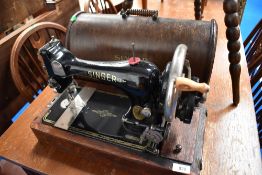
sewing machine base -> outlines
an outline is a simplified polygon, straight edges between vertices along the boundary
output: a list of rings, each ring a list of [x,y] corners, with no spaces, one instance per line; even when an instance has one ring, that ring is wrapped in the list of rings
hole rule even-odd
[[[201,167],[203,139],[206,114],[205,108],[200,103],[200,106],[195,108],[191,124],[186,124],[182,122],[177,117],[173,120],[170,126],[170,131],[161,148],[159,155],[154,155],[145,151],[145,147],[143,145],[135,144],[111,137],[110,137],[90,131],[85,123],[87,118],[83,115],[79,115],[67,131],[56,128],[53,126],[58,119],[58,118],[63,111],[56,111],[60,108],[55,107],[53,112],[48,108],[43,113],[44,117],[40,117],[33,121],[31,127],[40,142],[41,142],[57,146],[62,149],[70,150],[70,152],[81,153],[81,156],[88,156],[90,150],[91,151],[101,153],[101,155],[112,155],[121,160],[122,163],[134,163],[144,168],[146,166],[152,171],[162,172],[165,174],[173,174],[180,171],[190,173],[188,172],[199,174]],[[98,91],[94,93],[95,100],[94,99],[89,102],[100,100],[103,103],[96,105],[88,104],[89,108],[85,111],[90,115],[99,115],[101,119],[107,122],[113,122],[116,124],[107,126],[110,126],[103,129],[117,134],[121,130],[120,123],[117,125],[117,116],[121,116],[126,109],[125,108],[130,104],[126,97],[103,93]],[[110,107],[104,104],[100,97],[107,95],[107,98],[102,98],[113,102]],[[106,110],[107,115],[111,115],[111,119],[107,121],[102,118]],[[104,109],[101,114],[98,109],[102,110],[101,109],[102,106]],[[58,100],[63,98],[63,93]],[[114,125],[114,128],[109,127]],[[93,110],[92,114],[89,112]]]
[[[71,119],[67,119],[68,116],[65,116],[65,119],[62,119],[62,115],[66,110],[68,108],[62,107],[65,101],[69,101],[67,99],[68,94],[66,91],[58,98],[57,98],[43,118],[43,123],[63,129],[67,130],[70,132],[111,143],[139,151],[147,151],[146,143],[139,144],[139,136],[143,133],[141,132],[132,133],[132,131],[128,131],[127,126],[122,123],[122,118],[131,106],[130,101],[128,97],[123,95],[109,93],[103,91],[95,90],[86,104],[81,110],[75,119],[69,127],[69,128],[63,126],[65,123],[57,124],[65,121],[62,120],[73,120]],[[78,87],[78,95],[83,89],[87,90],[83,93],[87,94],[91,92],[92,90],[86,87],[81,89]],[[67,115],[71,115],[68,112]]]

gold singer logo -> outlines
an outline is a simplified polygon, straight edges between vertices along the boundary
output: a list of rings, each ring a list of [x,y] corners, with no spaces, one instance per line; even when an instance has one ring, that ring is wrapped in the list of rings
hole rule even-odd
[[[127,60],[131,57],[130,56],[120,55],[114,55],[113,58],[114,56],[114,60],[119,61],[123,60]],[[149,61],[148,60],[150,59],[146,58],[141,58],[141,60]]]
[[[89,77],[95,79],[104,80],[110,82],[121,83],[125,83],[126,81],[116,76],[109,73],[101,72],[91,71],[89,71],[87,72]]]

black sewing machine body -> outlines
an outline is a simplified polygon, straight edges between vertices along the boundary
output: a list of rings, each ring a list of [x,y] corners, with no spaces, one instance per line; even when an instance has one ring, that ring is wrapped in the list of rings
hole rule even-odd
[[[159,79],[160,75],[160,72],[156,66],[152,63],[145,61],[140,61],[138,65],[133,65],[129,64],[128,60],[124,61],[113,61],[107,62],[93,61],[83,60],[79,59],[74,56],[66,49],[61,45],[60,41],[57,40],[46,45],[40,51],[44,58],[49,58],[44,60],[48,73],[51,78],[51,84],[56,88],[57,92],[62,93],[72,82],[74,74],[80,76],[88,77],[94,80],[108,84],[111,84],[120,89],[124,91],[129,97],[134,105],[138,105],[142,106],[146,103],[150,101],[155,101],[155,104],[146,104],[148,105],[156,107],[157,100],[152,100],[150,97],[157,99],[160,85]]]
[[[50,105],[50,111],[43,117],[43,121],[63,129],[69,130],[73,132],[119,145],[137,150],[150,152],[154,154],[158,154],[162,144],[169,132],[169,125],[172,120],[172,116],[176,111],[176,116],[185,122],[190,123],[194,108],[198,102],[202,99],[202,94],[195,92],[183,92],[183,98],[180,100],[181,92],[173,88],[173,76],[181,76],[188,74],[184,65],[185,59],[181,59],[168,64],[162,74],[157,67],[152,63],[134,58],[124,61],[115,61],[107,62],[91,61],[79,59],[62,46],[60,41],[53,39],[40,49],[40,53],[44,60],[45,66],[49,76],[49,85],[54,88],[60,95]],[[110,84],[123,91],[125,95],[115,94],[84,87],[78,87],[73,83],[74,76],[83,76],[100,83],[105,84]],[[80,107],[76,105],[78,97],[83,98]],[[175,91],[174,95],[168,93]],[[72,104],[76,104],[72,108]]]

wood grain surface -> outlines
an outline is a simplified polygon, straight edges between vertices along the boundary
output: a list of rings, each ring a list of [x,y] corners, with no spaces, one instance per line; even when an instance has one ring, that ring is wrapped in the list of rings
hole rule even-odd
[[[8,29],[21,22],[26,18],[31,15],[33,15],[44,8],[44,1],[42,0],[36,0],[32,1],[28,0],[9,0],[7,1],[1,1],[1,5],[0,10],[1,10],[0,19],[1,23],[0,28],[0,33],[3,32]],[[30,5],[27,4],[30,3]]]
[[[163,145],[161,151],[161,155],[162,155],[168,158],[178,160],[184,162],[191,163],[189,164],[193,163],[194,159],[196,141],[196,139],[200,139],[203,137],[197,138],[198,132],[198,128],[200,127],[204,127],[203,125],[199,127],[199,123],[204,123],[199,120],[206,120],[201,117],[200,116],[200,110],[195,109],[193,115],[192,120],[190,125],[185,123],[181,122],[179,118],[173,118],[172,122],[170,126],[170,131],[166,139],[163,143]],[[173,154],[174,149],[175,151],[176,145],[181,145],[182,149],[179,153],[180,154]]]
[[[227,42],[225,34],[226,28],[223,20],[224,16],[222,0],[209,0],[204,13],[204,20],[209,20],[214,17],[217,20],[219,27],[217,51],[212,76],[211,74],[210,91],[206,104],[208,111],[208,116],[205,131],[205,135],[203,163],[203,169],[201,174],[209,175],[210,174],[241,174],[258,175],[262,174],[261,161],[254,109],[251,93],[249,78],[243,48],[240,49],[242,59],[240,63],[242,71],[240,79],[240,93],[241,99],[239,104],[236,108],[232,106],[232,94],[230,74],[228,69],[229,65],[227,58],[228,53],[227,48]],[[42,94],[31,104],[31,106],[7,131],[0,139],[0,155],[5,158],[12,161],[48,174],[110,174],[114,175],[119,174],[134,174],[135,170],[135,166],[127,167],[114,161],[113,157],[99,161],[92,160],[98,155],[84,158],[80,156],[72,155],[69,150],[68,153],[63,153],[58,149],[52,147],[48,147],[38,144],[37,140],[30,128],[30,124],[35,117],[40,113],[41,107],[46,105],[48,101],[52,99],[53,92],[47,87]],[[157,1],[151,1],[147,4],[149,9],[156,9],[160,10],[160,16],[168,17],[185,18],[194,19],[193,6],[192,0],[186,0],[182,1],[174,0],[165,0],[163,4]],[[136,7],[141,2],[135,2],[133,7]],[[149,174],[144,171],[142,174]]]

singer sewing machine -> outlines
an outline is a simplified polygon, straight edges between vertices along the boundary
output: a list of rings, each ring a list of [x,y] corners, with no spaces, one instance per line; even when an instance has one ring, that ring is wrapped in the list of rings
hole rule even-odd
[[[77,58],[68,50],[64,48],[59,40],[53,39],[40,49],[40,54],[43,58],[45,66],[49,76],[49,86],[53,88],[62,95],[57,98],[50,107],[50,112],[46,114],[43,120],[46,121],[57,119],[54,124],[55,127],[67,130],[72,126],[81,128],[87,131],[89,136],[98,139],[134,149],[149,152],[154,154],[158,154],[162,144],[169,132],[169,124],[174,116],[179,117],[183,122],[190,123],[193,113],[194,107],[201,101],[203,101],[203,94],[208,93],[209,87],[206,83],[198,83],[196,78],[191,80],[190,64],[185,58],[187,51],[187,46],[182,44],[176,47],[172,62],[168,63],[164,71],[160,72],[158,68],[151,62],[144,61],[134,55],[134,42],[133,45],[133,56],[125,61],[109,61],[111,62],[90,61]],[[88,87],[79,88],[73,81],[74,76],[83,76],[95,81],[105,84],[110,84],[122,90],[125,95],[110,94],[105,92],[97,91],[94,88]]]
[[[40,142],[47,143],[60,149],[69,150],[74,154],[80,154],[85,157],[89,157],[91,153],[96,153],[103,157],[108,155],[124,164],[141,168],[145,167],[153,173],[161,174],[172,174],[176,172],[199,174],[202,166],[202,151],[205,123],[207,112],[204,104],[209,88],[208,83],[211,75],[216,45],[217,27],[215,21],[195,21],[160,18],[156,17],[152,18],[114,15],[102,15],[77,12],[69,23],[66,39],[65,47],[55,37],[39,50],[49,77],[48,85],[56,91],[55,97],[48,105],[43,112],[30,126]]]

